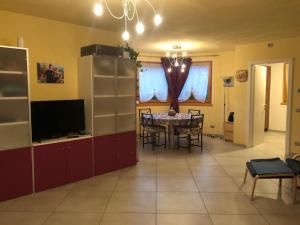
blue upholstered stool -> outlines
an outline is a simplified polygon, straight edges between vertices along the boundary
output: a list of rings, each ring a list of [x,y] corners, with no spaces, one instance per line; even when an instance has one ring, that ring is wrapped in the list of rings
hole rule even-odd
[[[295,171],[287,165],[284,161],[279,158],[274,158],[270,159],[257,159],[246,162],[246,171],[244,181],[245,184],[246,182],[248,172],[251,174],[254,179],[253,187],[252,190],[251,199],[253,202],[254,198],[254,194],[257,180],[260,179],[280,179],[280,186],[283,178],[284,179],[288,178],[290,179],[294,179],[295,188],[294,191],[294,201],[296,201],[297,176]]]

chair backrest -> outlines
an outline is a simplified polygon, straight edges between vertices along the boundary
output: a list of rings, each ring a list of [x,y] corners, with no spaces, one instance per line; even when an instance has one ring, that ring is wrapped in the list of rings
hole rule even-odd
[[[139,109],[139,117],[141,121],[141,119],[142,113],[151,114],[151,108],[142,108],[144,109]]]
[[[141,116],[141,125],[144,127],[152,127],[153,125],[153,114],[149,113],[142,113]]]
[[[199,129],[197,128],[203,129],[204,115],[205,114],[201,114],[199,115],[191,115],[190,125],[190,129]]]
[[[188,114],[195,115],[200,115],[201,114],[201,110],[189,109],[188,110]]]

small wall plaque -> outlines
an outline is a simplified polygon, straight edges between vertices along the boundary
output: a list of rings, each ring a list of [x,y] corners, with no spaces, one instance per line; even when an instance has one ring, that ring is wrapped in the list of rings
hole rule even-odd
[[[236,73],[236,79],[240,82],[246,82],[248,79],[248,71],[246,70],[238,70]]]

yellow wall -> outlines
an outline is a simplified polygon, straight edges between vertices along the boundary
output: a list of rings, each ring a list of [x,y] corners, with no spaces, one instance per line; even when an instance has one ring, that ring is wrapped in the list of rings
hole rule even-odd
[[[80,56],[80,47],[96,43],[102,44],[119,45],[119,35],[114,33],[92,28],[44,19],[36,17],[13,13],[5,11],[0,11],[0,45],[16,46],[18,36],[24,37],[25,47],[29,49],[31,100],[67,99],[78,98],[77,87],[77,61]],[[65,84],[38,84],[37,77],[36,66],[37,62],[41,62],[57,64],[64,66],[65,72]]]
[[[300,88],[300,75],[299,77],[300,69],[300,38],[283,39],[271,42],[275,44],[273,48],[267,48],[267,42],[245,45],[236,47],[235,56],[235,65],[236,69],[248,69],[248,64],[252,61],[287,58],[294,58],[293,73],[292,103],[291,112],[292,110],[291,127],[291,152],[300,152],[300,147],[297,147],[293,144],[300,139],[300,113],[296,113],[296,108],[300,108],[300,95],[297,91],[297,88]],[[248,118],[248,109],[249,105],[248,96],[249,81],[243,83],[237,82],[234,89],[235,107],[235,117],[236,121],[235,126],[235,132],[234,139],[237,144],[247,144],[248,136],[247,130]]]
[[[218,54],[214,57],[193,57],[193,61],[213,61],[212,72],[212,106],[180,106],[180,112],[187,112],[189,108],[199,109],[205,114],[204,129],[205,134],[216,134],[221,135],[223,132],[223,105],[224,93],[222,77],[223,76],[233,75],[235,70],[234,65],[234,52],[223,52]],[[167,112],[170,106],[151,106],[152,112]],[[140,60],[145,61],[159,61],[159,59],[142,57],[141,56]],[[137,107],[137,120],[138,118],[138,109],[143,108],[150,108],[146,106],[141,107]],[[233,109],[232,103],[227,110],[228,112]],[[215,128],[211,128],[212,125]]]

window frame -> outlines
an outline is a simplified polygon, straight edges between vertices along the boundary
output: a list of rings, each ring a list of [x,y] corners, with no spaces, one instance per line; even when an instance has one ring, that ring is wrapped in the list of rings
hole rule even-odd
[[[207,65],[209,66],[209,70],[208,89],[208,94],[207,101],[203,103],[196,100],[188,100],[184,102],[179,102],[180,107],[181,106],[213,106],[212,101],[212,79],[213,73],[212,75],[213,67],[213,61],[193,61],[192,66],[195,65]],[[169,106],[171,101],[170,94],[169,90],[168,92],[168,100],[164,102],[163,102],[153,99],[147,102],[140,102],[139,97],[139,74],[137,77],[136,94],[137,106]],[[159,62],[153,62],[143,61],[142,64],[145,65],[161,65],[161,63]],[[139,70],[138,73],[140,72]]]

